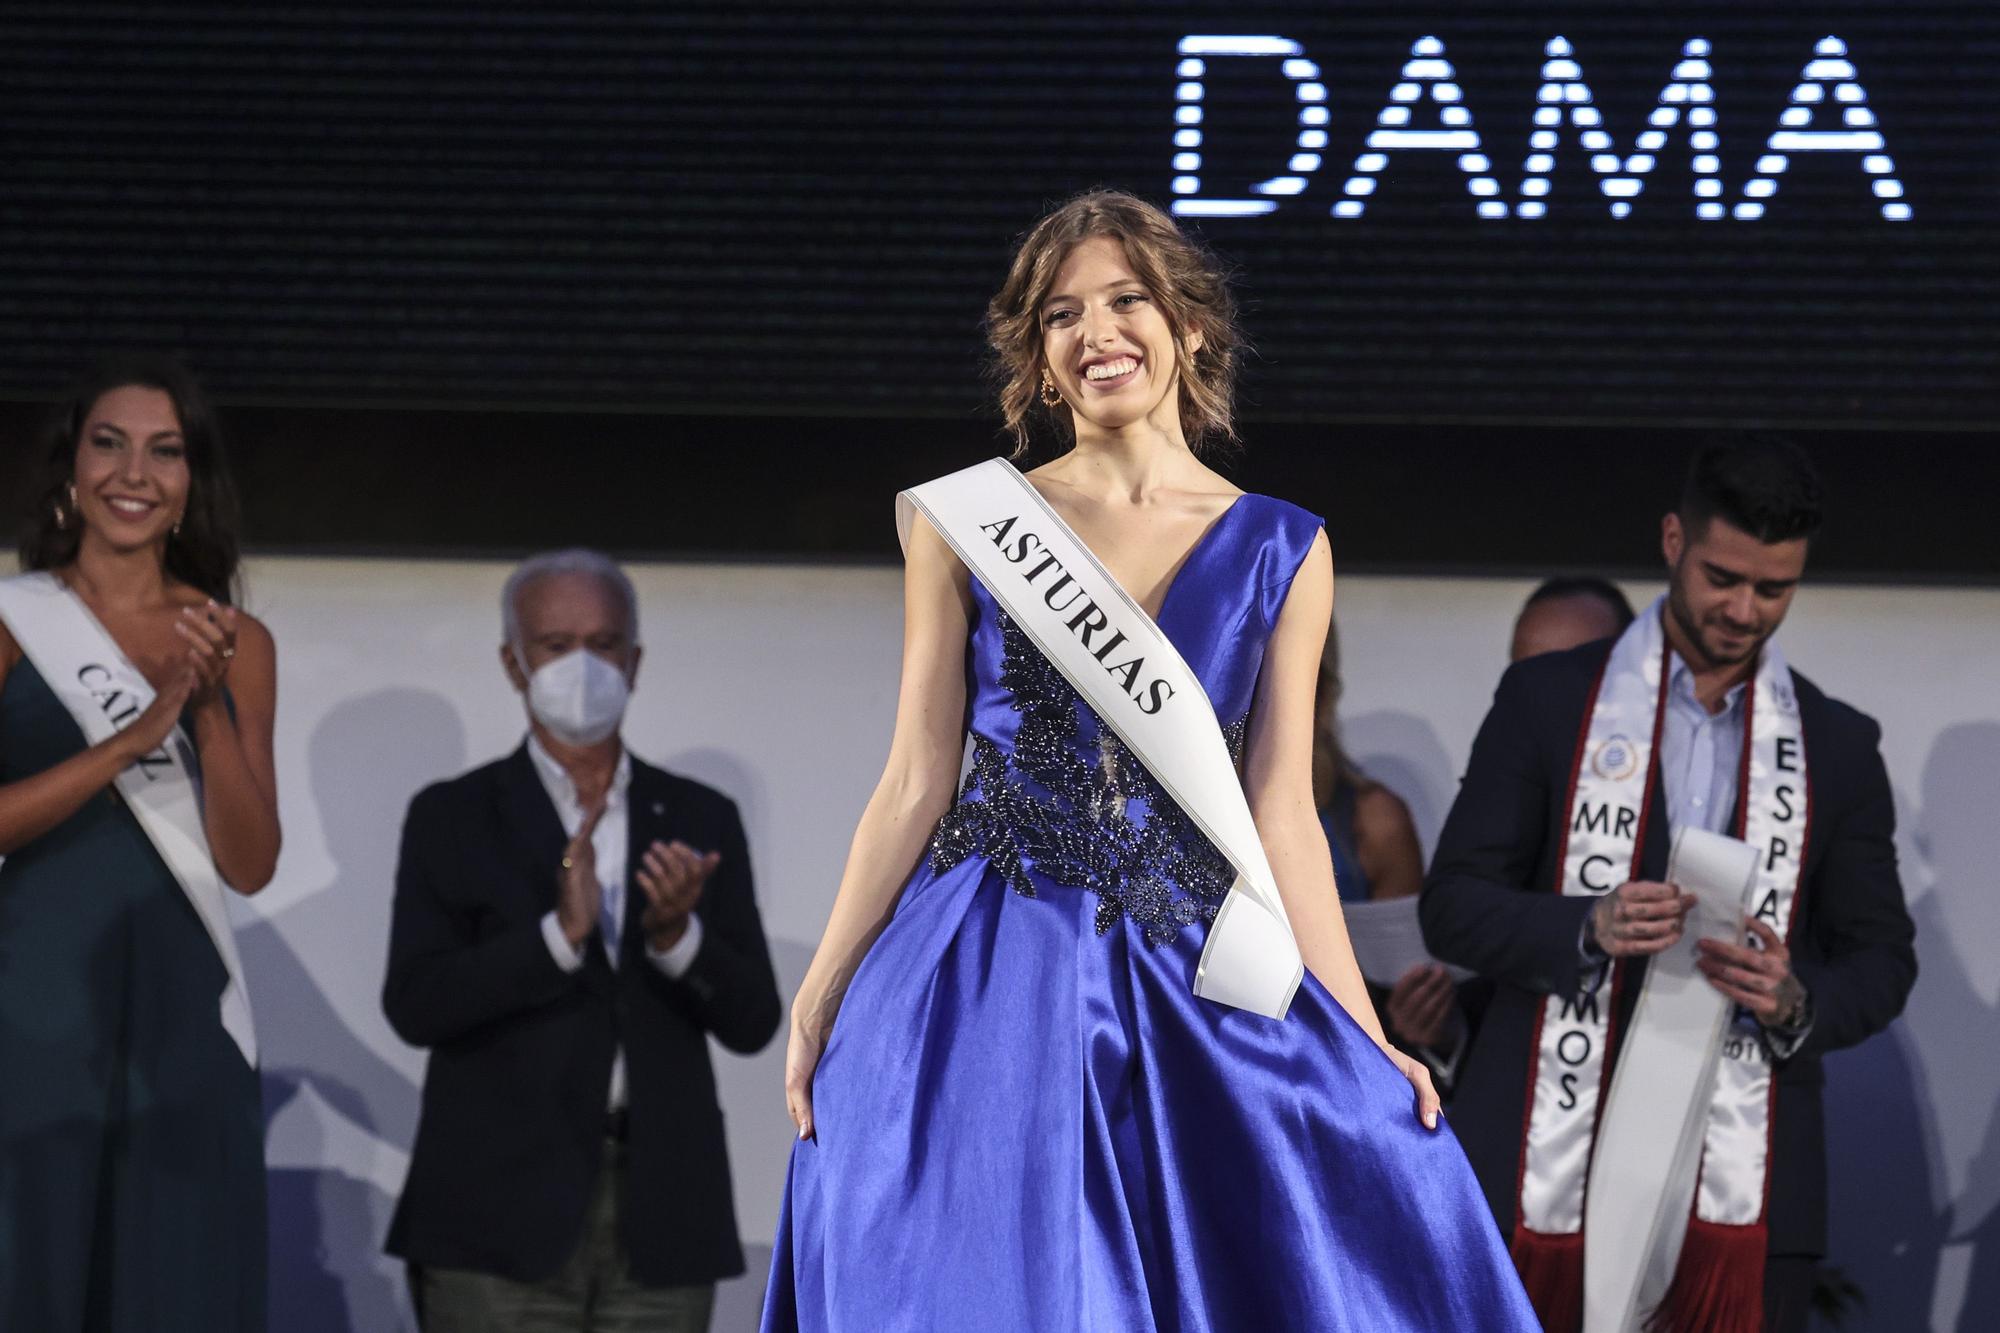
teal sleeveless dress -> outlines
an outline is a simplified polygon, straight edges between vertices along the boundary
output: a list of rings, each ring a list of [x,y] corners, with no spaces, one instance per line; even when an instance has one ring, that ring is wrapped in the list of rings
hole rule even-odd
[[[221,1027],[217,1006],[227,973],[196,912],[121,799],[106,789],[60,826],[0,862],[0,1329],[56,1333],[155,1330],[249,1333],[264,1329],[266,1229],[259,1078]],[[48,769],[86,747],[82,732],[33,666],[23,659],[0,686],[0,784]]]

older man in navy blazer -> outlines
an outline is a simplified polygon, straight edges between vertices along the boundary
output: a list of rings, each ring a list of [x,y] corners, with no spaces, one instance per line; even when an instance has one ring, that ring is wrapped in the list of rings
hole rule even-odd
[[[738,1053],[756,1052],[774,1035],[782,1011],[753,894],[745,837],[734,805],[718,792],[640,761],[625,749],[618,729],[640,658],[634,589],[616,564],[590,551],[568,551],[527,561],[503,592],[505,671],[528,705],[528,738],[512,755],[420,792],[408,813],[399,862],[384,1009],[399,1035],[431,1052],[410,1173],[389,1234],[389,1250],[410,1260],[421,1317],[430,1333],[641,1327],[676,1332],[706,1329],[716,1280],[744,1271],[708,1045],[711,1036]]]
[[[1608,1011],[1609,1071],[1643,982],[1645,959],[1677,941],[1693,899],[1665,880],[1672,832],[1690,826],[1731,833],[1749,774],[1745,689],[1792,601],[1820,515],[1819,480],[1803,454],[1784,441],[1714,444],[1698,453],[1679,507],[1662,525],[1671,588],[1657,611],[1665,638],[1654,747],[1646,801],[1633,801],[1641,830],[1630,875],[1584,866],[1581,889],[1567,888],[1564,847],[1583,820],[1570,817],[1594,711],[1614,649],[1610,640],[1520,661],[1507,671],[1477,740],[1419,904],[1425,937],[1433,952],[1494,982],[1494,995],[1461,1072],[1452,1118],[1544,1320],[1559,1333],[1576,1328],[1583,1234],[1540,1235],[1519,1216],[1531,1189],[1527,1126],[1548,1107],[1567,1103],[1576,1089],[1538,1081],[1563,1076],[1559,1060],[1587,1054],[1582,1041],[1542,1061],[1539,1031],[1556,1002]],[[1820,1057],[1877,1033],[1898,1015],[1917,973],[1893,845],[1893,804],[1873,721],[1794,674],[1790,683],[1810,775],[1808,824],[1789,912],[1777,926],[1752,918],[1759,948],[1701,940],[1700,970],[1734,1004],[1736,1049],[1772,1071],[1767,1131],[1743,1168],[1765,1183],[1764,1215],[1752,1226],[1713,1227],[1697,1245],[1693,1223],[1664,1317],[1676,1333],[1804,1328],[1815,1263],[1824,1250],[1826,1198]],[[1604,984],[1613,963],[1622,980]]]

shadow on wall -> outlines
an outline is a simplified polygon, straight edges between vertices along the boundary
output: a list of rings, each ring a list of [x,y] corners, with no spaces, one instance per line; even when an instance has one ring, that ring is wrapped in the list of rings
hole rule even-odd
[[[397,845],[406,807],[417,786],[458,772],[466,765],[466,740],[456,711],[442,695],[397,688],[346,700],[327,714],[314,731],[308,753],[311,791],[334,876],[274,917],[239,932],[262,1044],[270,1215],[271,1328],[296,1333],[410,1328],[401,1264],[384,1257],[381,1247],[418,1117],[419,1087],[373,1047],[341,1014],[376,1014],[385,966]]]
[[[1933,1081],[1932,1095],[1940,1101],[1949,1098],[1955,1114],[1984,1116],[1979,1153],[1967,1164],[1964,1188],[1951,1200],[1947,1244],[1969,1247],[1959,1333],[1989,1330],[2000,1303],[2000,1078],[1991,1055],[2000,1048],[2000,979],[1990,946],[2000,935],[2000,901],[1993,891],[2000,876],[2000,824],[1995,821],[1994,798],[2000,791],[2000,721],[1956,725],[1942,733],[1925,763],[1920,845],[1935,871],[1937,888],[1932,899],[1947,919],[1935,925],[1937,946],[1921,956],[1926,966],[1944,964],[1926,981],[1948,987],[1943,998],[1927,997],[1925,1008],[1955,1020],[1949,1077]],[[1960,1067],[1969,1065],[1987,1080],[1975,1089],[1961,1077]],[[1979,974],[1967,976],[1965,958],[1978,960]]]
[[[1987,943],[2000,934],[2000,902],[1991,891],[2000,857],[2000,824],[1993,819],[1992,796],[2000,787],[2000,722],[1957,725],[1941,733],[1924,765],[1918,813],[1899,810],[1899,826],[1908,833],[1902,869],[1913,903],[1921,975],[1904,1018],[1879,1037],[1828,1059],[1829,1258],[1862,1288],[1867,1304],[1842,1330],[1904,1330],[1930,1326],[1948,1248],[1967,1247],[1960,1333],[1989,1328],[2000,1292],[2000,1070],[1988,1056],[2000,1045],[2000,1007]],[[1981,1144],[1954,1196],[1946,1151],[1951,1142]]]
[[[1412,816],[1426,864],[1458,789],[1459,776],[1430,722],[1416,715],[1393,711],[1380,711],[1343,717],[1341,724],[1344,745],[1362,771],[1404,800]]]
[[[292,1333],[347,1333],[362,1329],[392,1332],[413,1326],[400,1264],[393,1264],[380,1254],[380,1238],[385,1232],[395,1200],[371,1182],[336,1168],[300,1168],[276,1168],[266,1174],[269,1215],[269,1327]],[[265,1081],[266,1113],[271,1118],[299,1092],[267,1074]]]
[[[699,747],[680,751],[664,759],[656,760],[670,771],[713,787],[735,802],[749,843],[753,848],[764,844],[764,821],[768,799],[767,785],[759,772],[745,765],[736,753],[713,747]],[[635,743],[633,747],[641,758],[648,758],[641,746]]]
[[[1899,1022],[1882,1035],[1827,1059],[1825,1100],[1829,1177],[1829,1258],[1864,1294],[1866,1305],[1838,1326],[1844,1333],[1867,1330],[1900,1333],[1925,1326],[1934,1299],[1946,1226],[1936,1125],[1922,1092],[1916,1059],[1904,1024]],[[1815,1328],[1836,1327],[1821,1320]]]

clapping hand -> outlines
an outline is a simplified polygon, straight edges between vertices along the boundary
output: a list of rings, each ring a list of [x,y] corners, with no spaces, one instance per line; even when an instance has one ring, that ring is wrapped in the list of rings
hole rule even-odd
[[[688,918],[698,903],[706,883],[722,859],[719,852],[698,853],[678,839],[671,843],[653,842],[643,854],[634,876],[648,900],[641,922],[650,948],[658,954],[678,943],[686,931]]]
[[[212,598],[202,607],[184,607],[174,621],[175,630],[189,645],[188,660],[196,675],[193,703],[198,707],[217,701],[237,650],[238,613],[234,607],[218,605]]]
[[[607,806],[601,798],[588,811],[578,830],[565,847],[558,879],[557,922],[572,948],[580,948],[597,923],[601,905],[602,889],[597,875],[593,836]]]
[[[183,711],[197,687],[198,676],[191,665],[177,671],[167,684],[158,690],[152,703],[109,743],[120,748],[117,752],[126,767],[160,749],[179,721]]]

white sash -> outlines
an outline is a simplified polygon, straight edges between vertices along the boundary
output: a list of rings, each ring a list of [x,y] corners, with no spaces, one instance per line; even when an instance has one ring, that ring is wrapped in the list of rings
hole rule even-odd
[[[140,715],[155,699],[155,691],[83,604],[53,574],[31,573],[0,580],[0,613],[23,652],[75,720],[89,745],[103,743]],[[228,972],[219,1007],[221,1024],[253,1069],[257,1062],[254,1028],[221,881],[207,843],[190,739],[177,727],[160,748],[142,757],[116,778],[117,790],[196,911]]]
[[[921,512],[998,602],[1238,873],[1210,928],[1192,988],[1199,997],[1273,1018],[1283,1018],[1303,977],[1303,962],[1214,710],[1197,678],[1153,620],[1131,599],[1034,487],[1004,459],[994,459],[901,493],[897,508],[898,531],[906,548],[915,513]],[[1063,599],[1059,613],[1050,598],[1074,584],[1083,600]]]
[[[1584,1333],[1620,1333],[1638,1326],[1666,1295],[1679,1260],[1698,1174],[1723,1037],[1734,1006],[1697,969],[1697,940],[1710,937],[1734,942],[1744,935],[1749,893],[1755,881],[1757,853],[1745,842],[1691,827],[1676,832],[1666,880],[1698,897],[1679,942],[1652,958],[1607,1093],[1587,1181],[1584,1262]]]
[[[1548,996],[1539,1022],[1522,1162],[1518,1224],[1541,1238],[1584,1234],[1586,1330],[1629,1328],[1657,1304],[1674,1272],[1688,1215],[1721,1225],[1752,1226],[1763,1221],[1772,1085],[1766,1052],[1753,1032],[1726,1030],[1731,1008],[1692,967],[1694,941],[1730,917],[1747,872],[1754,912],[1782,936],[1788,933],[1804,848],[1807,807],[1802,730],[1790,672],[1775,644],[1766,644],[1748,694],[1739,830],[1748,846],[1731,856],[1728,840],[1694,831],[1675,845],[1675,869],[1711,889],[1678,947],[1654,958],[1608,1094],[1604,1094],[1606,1045],[1624,967],[1587,996]],[[1559,890],[1573,896],[1598,896],[1635,875],[1658,771],[1657,745],[1664,706],[1667,655],[1661,599],[1639,617],[1614,646],[1594,696],[1572,781]]]

